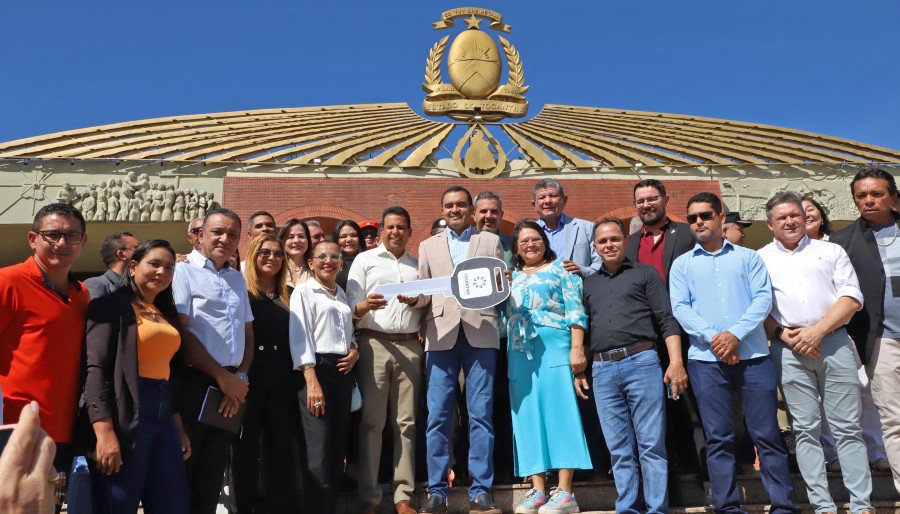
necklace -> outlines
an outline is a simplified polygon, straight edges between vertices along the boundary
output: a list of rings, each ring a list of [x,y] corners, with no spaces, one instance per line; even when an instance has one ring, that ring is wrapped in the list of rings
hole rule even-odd
[[[894,228],[895,228],[893,236],[886,244],[883,244],[879,243],[877,237],[875,240],[877,245],[881,247],[888,247],[892,245],[897,239],[900,234],[900,227],[899,227],[895,224],[894,223]]]
[[[529,271],[535,270],[545,266],[547,263],[547,261],[544,261],[540,263],[535,265],[529,266],[523,266],[522,270],[526,272]]]
[[[323,283],[317,278],[316,277],[316,281],[328,292],[333,296],[336,296],[337,288],[336,284],[334,287],[329,287]]]

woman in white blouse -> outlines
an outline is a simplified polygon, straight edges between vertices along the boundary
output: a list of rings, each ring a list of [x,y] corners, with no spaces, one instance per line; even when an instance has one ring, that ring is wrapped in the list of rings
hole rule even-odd
[[[304,494],[307,512],[334,512],[346,448],[350,413],[351,393],[354,382],[351,372],[359,357],[353,337],[352,313],[345,291],[334,282],[342,266],[341,250],[336,243],[324,241],[316,245],[308,262],[313,278],[297,286],[290,298],[290,346],[294,367],[304,373],[298,393],[306,455]]]

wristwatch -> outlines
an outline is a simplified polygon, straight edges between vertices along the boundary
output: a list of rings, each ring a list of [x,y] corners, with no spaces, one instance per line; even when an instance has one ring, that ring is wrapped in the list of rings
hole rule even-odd
[[[774,330],[773,335],[773,341],[781,341],[781,336],[786,328],[784,326],[778,325],[776,329]]]
[[[237,372],[236,375],[239,379],[247,383],[249,383],[249,377],[247,373],[241,372]]]

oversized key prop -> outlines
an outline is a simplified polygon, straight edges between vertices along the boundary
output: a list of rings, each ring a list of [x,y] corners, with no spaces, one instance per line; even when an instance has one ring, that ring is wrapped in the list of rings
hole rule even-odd
[[[508,279],[505,272],[507,267],[503,260],[492,257],[473,257],[459,263],[451,276],[391,284],[383,284],[375,287],[372,292],[381,294],[388,300],[399,295],[410,296],[441,294],[446,297],[455,297],[462,308],[469,309],[481,309],[495,306],[504,301],[510,294]]]

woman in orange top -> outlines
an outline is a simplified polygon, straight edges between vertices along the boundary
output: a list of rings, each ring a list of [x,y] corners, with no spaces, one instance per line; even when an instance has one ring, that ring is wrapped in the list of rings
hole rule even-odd
[[[173,412],[170,388],[171,363],[182,342],[171,287],[176,255],[167,241],[152,240],[140,244],[135,250],[126,272],[126,284],[116,291],[93,301],[88,308],[86,334],[87,370],[85,389],[86,408],[96,439],[94,461],[91,470],[93,513],[135,513],[141,501],[146,513],[188,513],[188,494],[183,460],[190,456],[189,443],[181,427],[180,417]]]

